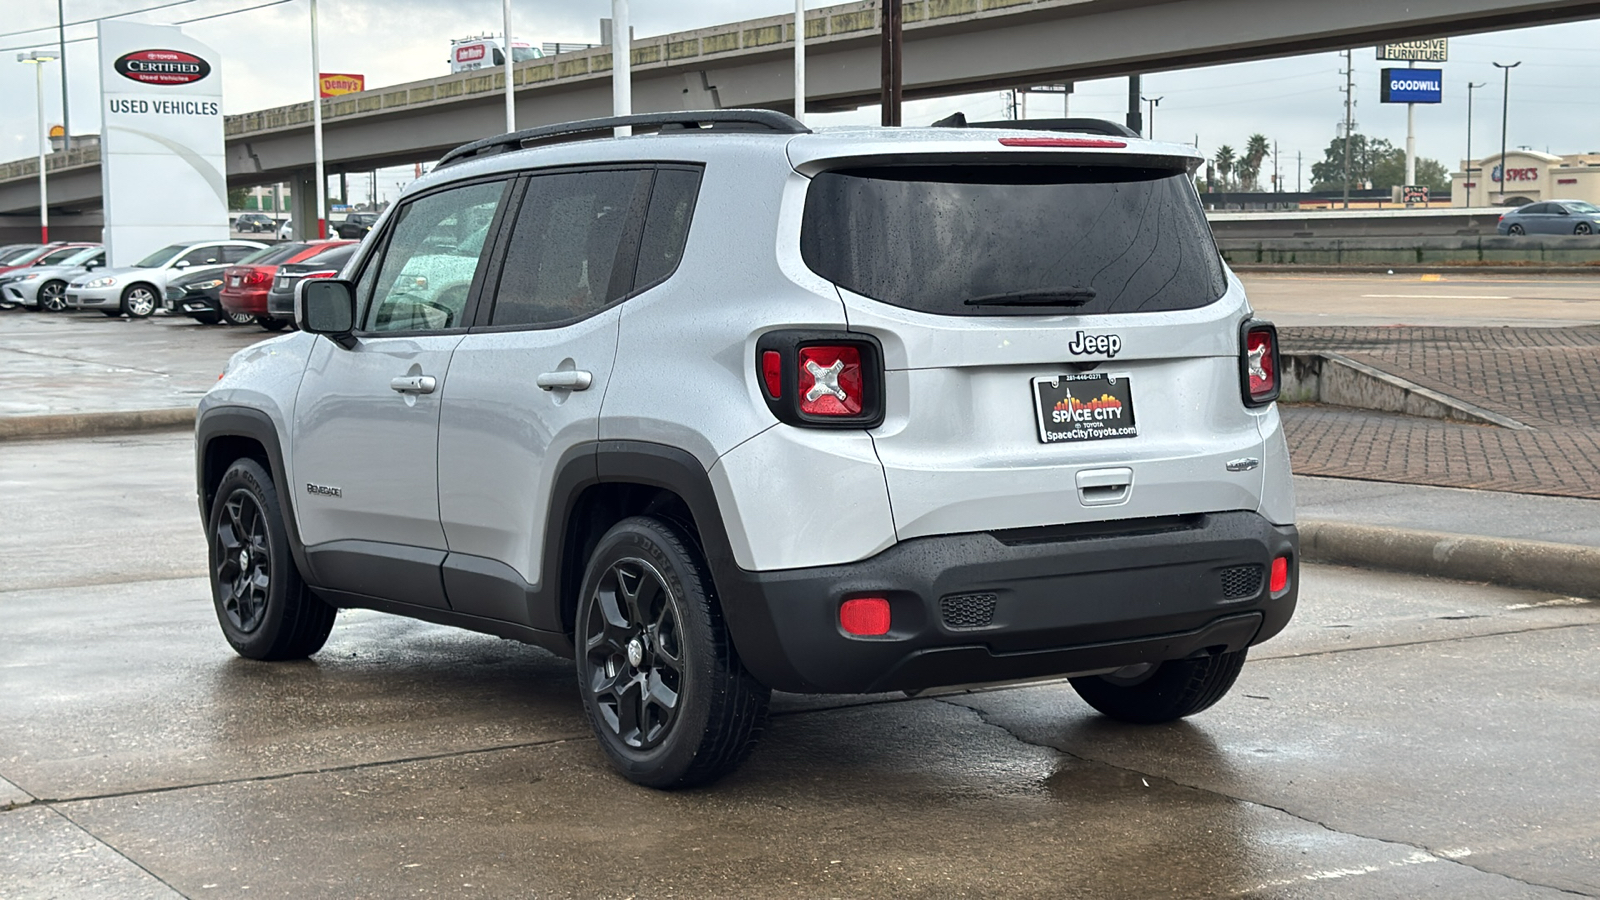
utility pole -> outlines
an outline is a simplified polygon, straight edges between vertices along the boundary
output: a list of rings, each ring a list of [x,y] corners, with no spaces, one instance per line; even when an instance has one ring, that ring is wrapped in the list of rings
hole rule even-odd
[[[1344,71],[1347,80],[1344,92],[1346,96],[1345,103],[1343,176],[1343,208],[1349,209],[1351,176],[1350,171],[1351,137],[1354,124],[1353,119],[1353,108],[1354,104],[1352,51],[1348,49],[1344,51],[1346,67]]]
[[[1144,131],[1140,106],[1141,90],[1141,75],[1130,75],[1128,83],[1128,102],[1126,123],[1128,128],[1138,134],[1143,135]]]
[[[1504,71],[1502,127],[1502,137],[1499,163],[1500,179],[1500,199],[1503,206],[1505,196],[1505,187],[1507,175],[1506,162],[1506,141],[1508,117],[1509,77],[1510,70],[1520,65],[1521,60],[1510,64],[1493,63],[1494,66]]]
[[[613,115],[619,117],[632,115],[631,82],[631,14],[628,0],[612,0],[612,28],[611,32]],[[614,137],[632,136],[631,126],[614,127]]]
[[[795,45],[794,68],[795,94],[795,119],[803,124],[805,119],[806,93],[805,80],[805,0],[796,0],[795,9]]]
[[[1154,112],[1165,95],[1152,98],[1146,97],[1142,98],[1149,104],[1148,120],[1147,121],[1148,133],[1146,136],[1153,141],[1154,135]]]
[[[63,153],[70,153],[72,146],[68,94],[66,44],[64,29],[64,0],[58,0],[58,48],[61,65],[60,69],[63,110]]]
[[[1486,82],[1474,84],[1469,82],[1467,86],[1468,97],[1467,120],[1467,141],[1464,186],[1465,195],[1464,208],[1470,208],[1471,193],[1473,184],[1472,131],[1473,90],[1486,86]]]
[[[506,134],[516,131],[515,122],[513,72],[513,44],[511,20],[511,0],[502,0],[503,26],[504,37],[503,41],[504,93]],[[348,205],[348,196],[345,201]]]
[[[1297,189],[1296,193],[1303,193],[1302,166],[1302,153],[1298,150],[1296,154],[1297,170]]]
[[[901,126],[902,86],[903,82],[902,25],[902,0],[882,0],[881,24],[882,28],[881,70],[882,78],[881,92],[882,126]]]
[[[315,195],[315,217],[314,230],[307,232],[319,240],[327,238],[326,221],[327,211],[325,163],[323,141],[320,60],[317,15],[317,0],[310,0],[310,21],[313,88],[312,92]],[[301,230],[311,223],[302,223]]]

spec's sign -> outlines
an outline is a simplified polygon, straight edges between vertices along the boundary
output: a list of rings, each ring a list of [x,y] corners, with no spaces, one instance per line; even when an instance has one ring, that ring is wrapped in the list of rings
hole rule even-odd
[[[1385,61],[1447,62],[1447,39],[1442,38],[1433,40],[1402,42],[1379,45],[1377,49],[1377,60]]]
[[[1442,70],[1436,69],[1402,68],[1384,68],[1382,74],[1381,103],[1425,103],[1434,104],[1442,102]]]
[[[114,70],[126,78],[143,84],[160,85],[185,85],[204,79],[211,71],[211,65],[205,60],[193,54],[174,50],[139,50],[121,56],[115,60]]]

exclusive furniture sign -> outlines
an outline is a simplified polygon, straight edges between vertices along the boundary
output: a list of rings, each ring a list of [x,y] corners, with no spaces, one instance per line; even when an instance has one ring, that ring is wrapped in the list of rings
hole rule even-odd
[[[1447,61],[1447,38],[1429,40],[1393,43],[1378,45],[1377,56],[1378,61],[1429,62],[1441,63]]]
[[[99,24],[101,106],[101,162],[104,204],[104,239],[111,266],[128,266],[161,247],[177,242],[229,238],[220,55],[210,47],[184,35],[178,27],[102,20]]]

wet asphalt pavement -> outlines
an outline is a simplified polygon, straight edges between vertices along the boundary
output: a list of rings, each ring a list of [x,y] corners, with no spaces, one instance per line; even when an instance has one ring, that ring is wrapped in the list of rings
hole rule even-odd
[[[209,599],[188,434],[0,444],[0,897],[1046,897],[1528,898],[1600,894],[1600,605],[1558,596],[1329,567],[1305,568],[1300,612],[1285,634],[1257,649],[1229,697],[1186,723],[1136,728],[1101,719],[1061,683],[934,697],[776,697],[769,731],[745,768],[713,787],[671,795],[636,788],[611,773],[584,722],[570,663],[531,647],[365,611],[343,613],[327,647],[309,662],[266,664],[236,658],[221,637]]]

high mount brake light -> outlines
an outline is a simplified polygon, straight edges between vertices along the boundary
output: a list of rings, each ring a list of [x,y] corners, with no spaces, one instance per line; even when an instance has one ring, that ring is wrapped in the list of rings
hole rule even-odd
[[[1001,145],[1012,147],[1058,147],[1120,149],[1128,147],[1125,141],[1103,139],[1081,138],[1020,137],[999,138]]]
[[[1240,367],[1242,399],[1247,407],[1260,407],[1270,404],[1278,398],[1281,386],[1281,359],[1275,327],[1270,322],[1248,321],[1241,326]]]
[[[808,427],[871,428],[881,424],[884,414],[884,374],[880,344],[869,336],[845,332],[782,330],[765,333],[758,340],[754,371],[763,396],[775,417],[786,424]]]

